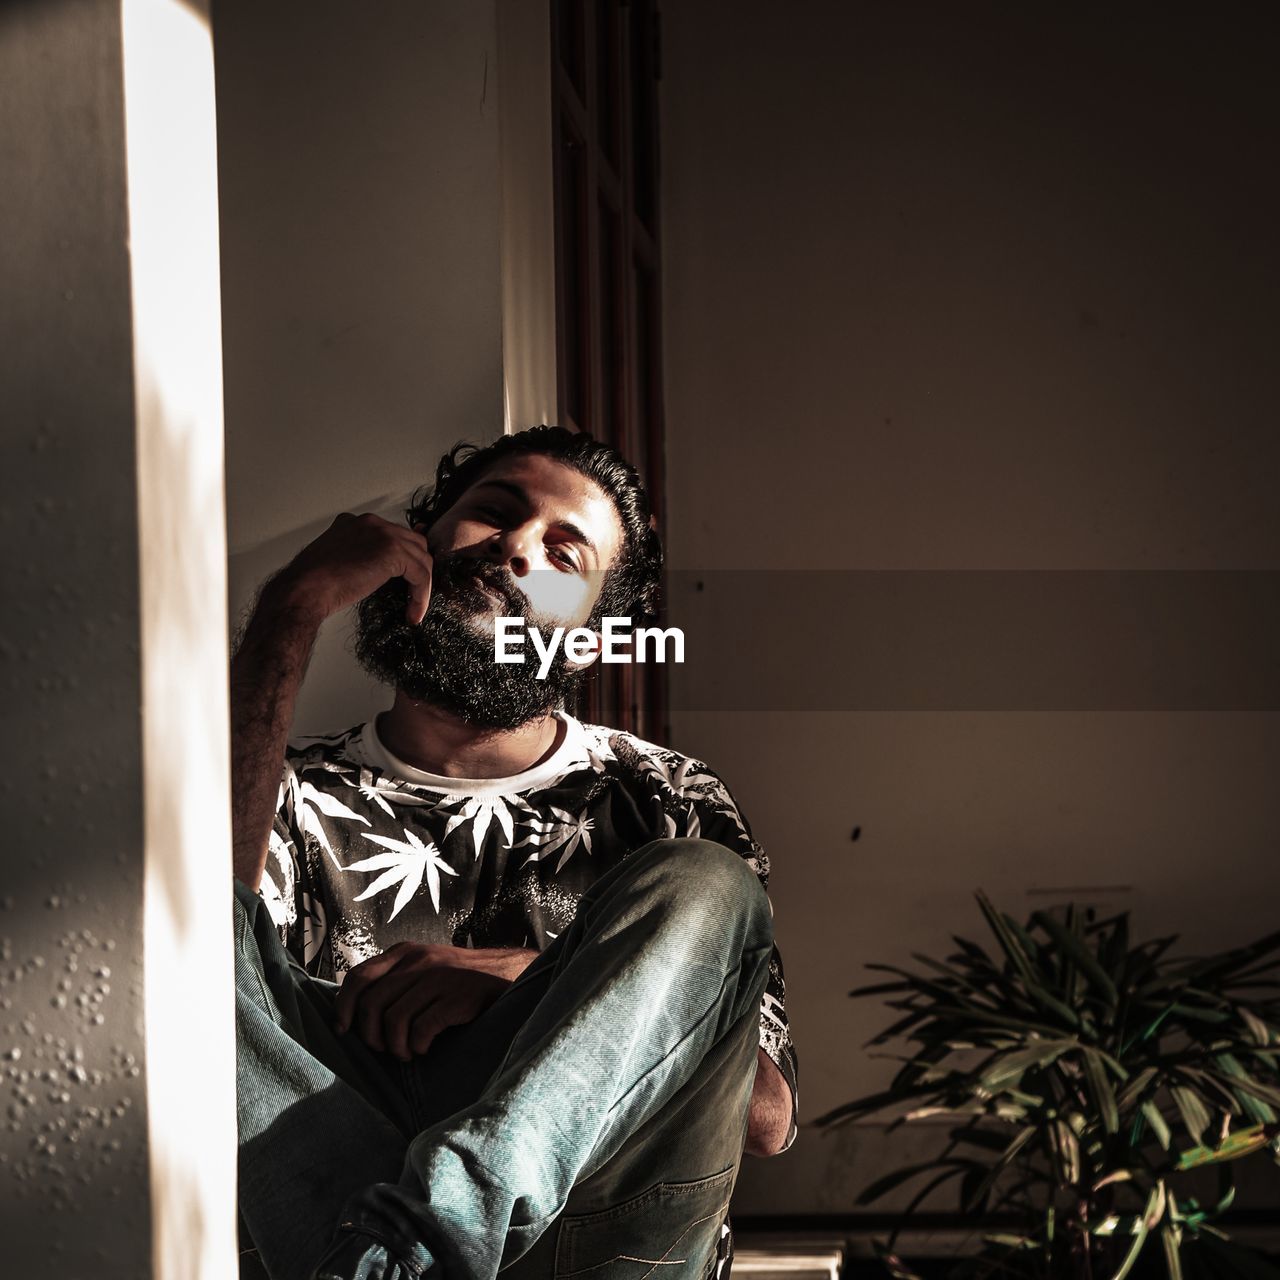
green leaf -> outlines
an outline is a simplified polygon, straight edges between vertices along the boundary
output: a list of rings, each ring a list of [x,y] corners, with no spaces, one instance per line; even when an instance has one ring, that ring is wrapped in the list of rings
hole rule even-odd
[[[826,1127],[860,1116],[898,1106],[913,1099],[932,1095],[937,1091],[930,1087],[911,1089],[882,1091],[841,1105],[815,1119],[815,1126]]]
[[[1264,1148],[1280,1133],[1280,1124],[1267,1125],[1259,1124],[1235,1132],[1227,1137],[1216,1147],[1200,1146],[1180,1153],[1177,1168],[1182,1171],[1213,1164],[1220,1164],[1246,1156]]]
[[[970,1189],[966,1198],[966,1190],[969,1180],[967,1174],[961,1189],[961,1206],[964,1213],[972,1212],[976,1203],[980,1202],[985,1203],[997,1180],[1031,1139],[1036,1136],[1037,1130],[1035,1126],[1027,1126],[1020,1131],[1004,1148],[999,1157],[976,1183]]]
[[[1033,1249],[1039,1246],[1037,1241],[1031,1237],[1006,1233],[991,1233],[983,1235],[982,1240],[1013,1249]]]
[[[1118,992],[1112,977],[1103,970],[1093,953],[1080,938],[1066,928],[1050,914],[1045,912],[1035,912],[1032,918],[1055,942],[1089,979],[1099,993],[1111,1007],[1118,1002]]]
[[[1009,928],[1004,918],[992,905],[984,893],[980,891],[975,895],[986,920],[1009,961],[1025,983],[1034,983],[1035,979],[1031,961],[1021,943]]]
[[[1100,1113],[1106,1133],[1114,1134],[1119,1131],[1119,1115],[1115,1094],[1108,1077],[1100,1054],[1092,1048],[1084,1048],[1084,1070],[1095,1105]]]
[[[1232,1078],[1233,1087],[1245,1090],[1253,1096],[1275,1105],[1280,1105],[1280,1088],[1263,1084],[1252,1077],[1232,1054],[1218,1054],[1215,1060],[1223,1071]]]
[[[1211,1122],[1211,1117],[1199,1095],[1185,1086],[1175,1085],[1169,1090],[1181,1115],[1184,1126],[1192,1140],[1198,1146],[1202,1145],[1204,1132]]]
[[[1170,1280],[1183,1280],[1180,1252],[1180,1240],[1176,1231],[1172,1226],[1166,1225],[1161,1232],[1163,1246]]]
[[[1069,1186],[1079,1182],[1081,1173],[1080,1146],[1077,1137],[1068,1124],[1061,1120],[1052,1121],[1050,1127],[1052,1148],[1058,1164],[1058,1180],[1060,1184]]]
[[[923,1173],[945,1168],[945,1175],[929,1184],[930,1188],[946,1178],[956,1176],[973,1167],[982,1169],[986,1167],[972,1160],[956,1158],[943,1160],[933,1160],[905,1167],[895,1171],[878,1179],[863,1190],[855,1200],[855,1205],[868,1205]]]
[[[1171,1141],[1171,1132],[1168,1125],[1159,1109],[1153,1100],[1148,1100],[1142,1104],[1141,1110],[1162,1148],[1168,1151]]]
[[[1159,1184],[1152,1191],[1141,1219],[1134,1234],[1134,1238],[1120,1266],[1110,1280],[1124,1280],[1136,1261],[1146,1241],[1150,1228],[1149,1224],[1154,1212],[1162,1200],[1163,1184]]]
[[[1268,1046],[1271,1042],[1271,1031],[1267,1023],[1250,1009],[1242,1005],[1237,1005],[1236,1011],[1248,1029],[1250,1034],[1257,1045],[1263,1047]]]
[[[1007,1147],[1009,1141],[1006,1133],[987,1127],[980,1127],[976,1124],[970,1123],[952,1131],[951,1140],[958,1144],[963,1143],[978,1147],[992,1154],[1001,1154]]]
[[[1122,1113],[1129,1110],[1152,1082],[1159,1074],[1160,1070],[1157,1066],[1146,1066],[1128,1082],[1117,1098],[1117,1105]]]
[[[1003,1055],[996,1059],[993,1065],[982,1073],[981,1083],[984,1088],[993,1092],[1007,1084],[1018,1081],[1029,1068],[1049,1065],[1068,1050],[1079,1048],[1077,1040],[1039,1040],[1027,1047]]]

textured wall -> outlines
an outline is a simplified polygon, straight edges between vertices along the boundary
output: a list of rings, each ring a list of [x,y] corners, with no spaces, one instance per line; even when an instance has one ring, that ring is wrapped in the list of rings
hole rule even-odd
[[[142,858],[134,432],[119,7],[73,0],[6,6],[0,14],[0,291],[0,385],[4,386],[0,511],[5,551],[0,561],[0,663],[4,686],[4,883],[0,888],[0,1082],[4,1108],[0,1142],[0,1226],[6,1274],[141,1276],[150,1268],[142,1048]]]

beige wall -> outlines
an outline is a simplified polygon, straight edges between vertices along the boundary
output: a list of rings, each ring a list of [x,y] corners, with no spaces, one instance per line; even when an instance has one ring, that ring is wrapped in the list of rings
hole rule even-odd
[[[1245,26],[1143,5],[1082,18],[1008,6],[777,5],[675,0],[664,7],[663,166],[670,539],[673,563],[687,569],[1274,569],[1280,560],[1276,501],[1276,188],[1268,163],[1276,125],[1263,44]],[[800,1049],[805,1116],[875,1087],[888,1069],[860,1051],[886,1011],[845,997],[868,962],[945,949],[951,932],[981,932],[970,892],[979,885],[1021,915],[1033,886],[1133,885],[1112,904],[1133,907],[1139,931],[1184,930],[1189,945],[1222,945],[1274,927],[1274,897],[1256,890],[1274,877],[1280,725],[1274,715],[1190,713],[675,713],[676,746],[702,754],[729,779],[775,862],[774,900]],[[836,1144],[805,1133],[793,1154],[747,1170],[739,1205],[762,1213],[841,1208],[879,1158],[877,1142]],[[749,706],[754,647],[723,654]]]
[[[409,492],[433,476],[438,456],[459,438],[491,438],[502,431],[501,187],[495,4],[460,0],[381,3],[217,0],[214,17],[218,101],[231,609],[234,622],[259,583],[340,511],[372,509],[393,517]],[[342,619],[328,625],[299,708],[298,729],[317,732],[346,727],[385,699],[354,670],[341,645]]]

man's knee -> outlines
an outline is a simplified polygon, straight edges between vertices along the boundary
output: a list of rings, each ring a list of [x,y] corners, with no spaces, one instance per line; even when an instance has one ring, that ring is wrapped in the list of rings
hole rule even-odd
[[[771,927],[771,910],[761,883],[749,863],[738,854],[716,842],[699,838],[682,837],[658,840],[644,846],[631,856],[642,859],[653,868],[673,898],[686,903],[712,907],[732,915],[758,916]]]

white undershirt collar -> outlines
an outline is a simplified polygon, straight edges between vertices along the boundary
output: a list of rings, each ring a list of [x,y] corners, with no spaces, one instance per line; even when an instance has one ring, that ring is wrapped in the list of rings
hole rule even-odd
[[[573,765],[587,761],[585,741],[580,722],[560,709],[552,713],[565,725],[564,739],[550,758],[520,773],[500,778],[469,779],[435,774],[415,767],[393,755],[385,746],[376,728],[376,718],[364,724],[361,735],[363,751],[367,763],[393,778],[437,791],[471,796],[516,794],[536,789],[568,771]]]

